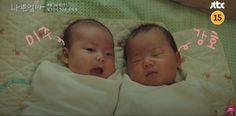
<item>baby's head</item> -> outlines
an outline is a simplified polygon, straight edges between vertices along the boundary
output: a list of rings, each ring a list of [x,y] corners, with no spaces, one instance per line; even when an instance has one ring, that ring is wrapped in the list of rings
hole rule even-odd
[[[132,80],[144,85],[154,86],[167,85],[171,84],[175,82],[176,74],[177,70],[180,65],[180,55],[177,49],[177,47],[173,38],[170,32],[169,32],[164,28],[156,24],[143,24],[145,25],[140,25],[140,26],[133,30],[129,36],[124,49],[125,59],[127,64],[128,72],[129,75],[131,79]]]
[[[82,20],[77,20],[70,24],[64,31],[64,36],[63,38],[65,43],[64,47],[62,51],[63,56],[62,57],[63,62],[75,73],[87,75],[93,75],[104,78],[108,78],[115,70],[115,62],[114,51],[113,38],[112,34],[106,26],[99,22],[93,19],[80,19]]]

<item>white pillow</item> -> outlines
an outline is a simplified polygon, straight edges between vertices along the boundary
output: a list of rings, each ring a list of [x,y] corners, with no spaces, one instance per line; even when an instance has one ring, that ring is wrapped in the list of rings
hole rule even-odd
[[[123,82],[120,92],[119,100],[115,115],[211,115],[214,113],[209,104],[208,101],[207,97],[203,94],[203,89],[201,88],[201,84],[199,84],[198,80],[192,80],[194,79],[182,81],[171,85],[165,86],[153,87],[155,86],[144,86],[129,79],[129,78],[126,74]]]
[[[44,114],[63,115],[67,114],[67,115],[71,114],[88,115],[112,115],[114,111],[117,102],[119,89],[121,82],[122,81],[118,78],[120,73],[117,71],[107,79],[100,78],[93,76],[84,75],[76,74],[72,72],[67,68],[56,64],[51,63],[45,60],[42,64],[40,64],[33,78],[32,85],[32,89],[30,99],[26,102],[27,108],[23,111],[22,115],[33,115],[38,114],[42,115]]]

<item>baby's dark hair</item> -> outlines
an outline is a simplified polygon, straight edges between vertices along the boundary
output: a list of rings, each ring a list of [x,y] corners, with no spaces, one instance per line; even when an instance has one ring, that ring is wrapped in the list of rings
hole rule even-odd
[[[94,19],[80,19],[76,20],[67,26],[65,30],[64,31],[63,39],[65,44],[64,43],[64,47],[69,48],[71,47],[72,40],[70,39],[71,37],[71,32],[73,25],[78,24],[83,24],[94,25],[102,28],[106,30],[111,34],[112,38],[113,38],[111,31],[103,24],[100,22]]]
[[[138,34],[143,32],[147,32],[154,29],[158,29],[163,32],[163,33],[166,37],[166,38],[168,41],[174,52],[178,52],[176,44],[173,37],[170,32],[163,27],[157,24],[153,23],[149,23],[145,24],[142,24],[136,28],[132,30],[128,37],[128,38],[125,43],[124,48],[124,56],[126,63],[127,61],[127,46],[128,40],[133,38]]]

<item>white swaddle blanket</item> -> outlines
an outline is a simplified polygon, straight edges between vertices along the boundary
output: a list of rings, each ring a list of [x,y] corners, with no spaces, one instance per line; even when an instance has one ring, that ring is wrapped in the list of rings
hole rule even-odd
[[[228,95],[222,96],[208,96],[205,89],[206,85],[203,81],[198,78],[186,78],[186,80],[171,85],[157,86],[158,87],[150,86],[144,86],[131,80],[126,74],[124,80],[121,87],[120,92],[119,100],[117,108],[114,115],[172,115],[223,115],[218,112],[212,104],[218,104],[224,108],[227,104],[220,101],[227,99]],[[222,95],[222,91],[219,91],[217,87],[213,85],[212,88],[215,88],[215,90],[218,95]],[[220,97],[217,102],[216,100],[211,101],[211,99],[216,99]],[[225,113],[225,109],[223,109],[223,113]],[[192,75],[187,75],[190,76]]]
[[[121,80],[119,75],[119,71],[117,71],[107,79],[99,78],[94,76],[82,75],[76,74],[71,72],[68,68],[55,64],[51,63],[47,61],[40,64],[33,78],[31,94],[29,99],[26,103],[27,107],[25,109],[22,114],[24,115],[26,114],[30,115],[41,114],[39,115],[46,114],[54,114],[52,115],[58,114],[63,115],[67,114],[67,115],[71,114],[88,115],[112,115],[114,111],[115,107],[117,103],[119,88],[120,88]]]

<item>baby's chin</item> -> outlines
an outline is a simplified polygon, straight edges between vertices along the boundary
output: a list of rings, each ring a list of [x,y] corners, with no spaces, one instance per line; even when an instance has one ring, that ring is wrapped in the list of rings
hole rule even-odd
[[[92,74],[90,71],[84,72],[76,71],[72,71],[72,72],[77,74],[84,75],[95,76],[99,78],[105,78],[105,79],[109,77],[110,76],[108,76],[104,73],[96,73],[92,72]]]
[[[87,74],[90,75],[95,76],[99,78],[103,78],[106,79],[110,76],[108,76],[104,74]]]
[[[104,74],[99,77],[105,78],[106,79],[109,78],[114,73],[114,71],[113,72],[106,72],[105,70]],[[97,75],[98,77],[99,75]],[[95,76],[96,76],[96,75]]]
[[[110,71],[106,70],[102,69],[103,68],[93,68],[91,69],[86,71],[84,70],[83,72],[79,71],[71,71],[78,74],[86,75],[95,76],[99,78],[103,78],[106,79],[110,77],[108,76],[110,76],[116,71],[114,70],[108,70]]]
[[[141,82],[142,81],[137,81],[133,80],[136,82],[145,86],[157,86],[170,85],[176,82],[174,80],[169,82],[162,81],[154,80],[143,81]]]

